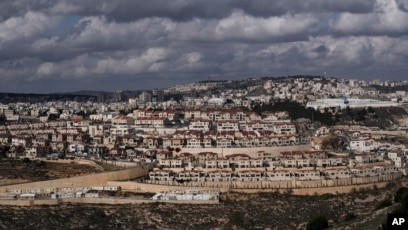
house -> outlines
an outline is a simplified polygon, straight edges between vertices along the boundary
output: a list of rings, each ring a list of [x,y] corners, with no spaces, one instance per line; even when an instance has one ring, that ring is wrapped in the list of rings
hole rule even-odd
[[[126,155],[125,149],[116,147],[115,147],[111,149],[110,148],[109,155],[112,157],[121,157]]]
[[[327,155],[326,151],[303,151],[303,156],[309,159],[317,159],[326,158],[327,156]]]
[[[217,168],[229,168],[230,164],[230,161],[227,159],[218,159],[217,162]]]
[[[227,170],[216,170],[214,171],[209,171],[207,174],[206,181],[219,182],[231,181],[232,179],[232,172]]]
[[[353,175],[357,177],[368,177],[377,176],[379,173],[373,167],[363,166],[358,166],[354,168],[351,168],[350,170],[352,174]]]
[[[218,158],[218,154],[213,152],[201,152],[199,153],[198,154],[198,160],[199,164],[205,164],[205,161],[210,160],[217,160]]]
[[[266,130],[270,129],[268,127],[268,123],[260,121],[248,121],[247,123],[246,121],[245,130],[248,131],[262,130]]]
[[[217,138],[216,141],[216,146],[219,148],[224,148],[231,147],[232,145],[233,139],[231,138]]]
[[[0,145],[3,145],[8,144],[9,140],[10,136],[9,138],[9,135],[5,134],[0,134]]]
[[[291,172],[286,170],[274,170],[272,171],[268,171],[264,172],[266,180],[271,181],[280,181],[291,180]]]
[[[109,131],[110,132],[110,136],[123,136],[128,135],[130,134],[130,130],[129,127],[125,126],[112,126]]]
[[[156,154],[156,159],[159,161],[165,159],[169,159],[173,158],[173,153],[172,151],[164,150],[158,150]]]
[[[236,172],[236,180],[241,181],[261,181],[262,179],[262,175],[261,171],[255,170],[244,170],[246,171],[242,171]]]
[[[162,110],[154,111],[152,115],[154,117],[161,117],[168,118],[169,121],[172,121],[179,118],[180,113],[181,112],[174,109],[166,109]]]
[[[189,128],[189,130],[209,131],[211,128],[211,123],[213,123],[209,120],[201,119],[192,119],[194,120],[190,121]]]
[[[134,119],[131,117],[130,117],[123,115],[118,115],[114,117],[113,117],[111,121],[112,126],[113,125],[122,126],[129,126],[134,124]]]
[[[257,154],[257,158],[260,159],[270,161],[272,161],[273,157],[274,159],[274,154],[270,153],[272,152],[258,151]]]
[[[187,142],[185,143],[187,143],[186,147],[189,148],[201,148],[202,146],[202,138],[190,138],[186,139]]]
[[[100,145],[92,145],[88,147],[88,156],[101,157],[106,156],[108,154],[109,150],[106,146]]]
[[[376,155],[372,154],[359,154],[361,155],[356,155],[355,158],[355,162],[359,164],[362,164],[375,162],[380,160]]]
[[[206,176],[206,173],[202,171],[198,170],[184,170],[182,171],[177,173],[177,175],[175,178],[176,180],[180,182],[189,181],[204,181]]]
[[[249,155],[245,154],[242,154],[238,153],[236,154],[231,154],[226,156],[226,159],[228,159],[231,167],[240,168],[249,168],[251,167],[251,163]]]
[[[235,145],[241,147],[254,147],[255,145],[255,138],[245,137],[239,137],[241,138],[236,138],[235,141]]]
[[[296,126],[293,124],[285,122],[275,122],[273,125],[273,131],[274,133],[279,135],[281,134],[285,134],[289,135],[296,134]]]
[[[186,110],[185,113],[185,119],[193,119],[200,118],[201,116],[201,111],[199,110]]]
[[[180,153],[178,157],[179,157],[179,159],[183,160],[184,163],[187,164],[193,163],[195,160],[195,158],[193,154],[187,152],[183,152],[181,153]]]
[[[170,164],[172,168],[182,168],[186,165],[185,164],[182,159],[170,159]]]
[[[320,178],[320,172],[315,170],[298,170],[294,172],[294,175],[295,179],[300,180],[319,180]]]
[[[176,174],[171,170],[155,170],[150,172],[149,173],[149,180],[152,181],[172,181]]]
[[[321,126],[321,127],[317,129],[316,134],[317,136],[321,135],[325,135],[330,133],[330,130],[328,126]]]
[[[365,150],[366,148],[366,140],[362,138],[355,138],[350,140],[350,149],[353,150]]]
[[[186,141],[185,143],[184,139],[180,138],[173,138],[169,139],[171,140],[171,146],[175,146],[174,147],[186,145]]]
[[[383,164],[382,165],[378,165],[374,166],[375,171],[381,175],[386,175],[399,173],[399,171],[398,166],[395,165]]]
[[[210,138],[202,138],[201,141],[201,146],[205,148],[209,148],[212,147],[212,139]]]
[[[225,121],[219,122],[215,125],[217,125],[217,131],[239,131],[239,123],[237,121],[233,121],[232,120],[228,121]]]
[[[137,146],[142,142],[142,138],[140,137],[135,136],[131,135],[124,135],[122,139],[123,144],[124,144],[128,146]]]
[[[170,120],[166,117],[138,117],[135,121],[135,125],[139,127],[154,127],[158,128],[160,127],[164,127],[171,124]]]
[[[303,157],[303,152],[301,151],[287,151],[283,152],[280,152],[280,157],[284,159],[286,158],[295,159],[302,159]]]
[[[27,137],[25,137],[21,136],[23,137],[12,137],[11,140],[11,144],[15,146],[21,146],[25,147],[29,145],[30,143],[31,145],[31,138]]]
[[[350,178],[352,175],[351,171],[347,168],[341,167],[337,168],[334,167],[330,168],[326,168],[323,172],[324,176],[329,179],[335,179]]]
[[[286,167],[309,167],[310,165],[310,160],[308,159],[286,159],[282,161],[282,164]]]
[[[173,167],[171,165],[171,159],[162,159],[158,160],[158,165],[164,167],[169,168]]]
[[[259,159],[251,159],[250,162],[250,167],[253,168],[263,167],[263,160]]]
[[[401,168],[405,165],[405,162],[406,156],[401,153],[403,152],[395,151],[391,151],[393,152],[388,152],[388,158],[393,161],[395,166]]]
[[[71,125],[74,127],[88,127],[90,123],[89,124],[89,120],[82,119],[80,118],[76,118],[78,119],[73,119]]]
[[[203,167],[208,168],[217,168],[217,160],[205,160],[204,165]]]

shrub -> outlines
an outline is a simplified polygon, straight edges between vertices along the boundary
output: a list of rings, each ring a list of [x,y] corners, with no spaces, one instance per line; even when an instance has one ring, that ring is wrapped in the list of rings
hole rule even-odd
[[[347,213],[345,216],[344,220],[347,221],[354,219],[356,216],[354,213]]]
[[[318,216],[314,217],[307,223],[306,228],[308,230],[316,230],[327,229],[329,226],[327,218],[324,216]]]
[[[394,202],[399,203],[401,203],[408,194],[408,187],[402,187],[398,189],[395,194],[394,201]]]
[[[379,210],[392,205],[392,201],[389,199],[385,199],[381,201],[375,206],[375,210]]]

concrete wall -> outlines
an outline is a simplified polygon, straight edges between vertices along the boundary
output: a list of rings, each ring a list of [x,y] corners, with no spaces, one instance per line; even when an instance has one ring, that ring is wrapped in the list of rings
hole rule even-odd
[[[66,203],[89,204],[106,204],[110,205],[125,204],[132,204],[155,203],[166,203],[189,204],[219,204],[219,200],[197,200],[191,201],[187,200],[173,201],[165,201],[146,199],[116,198],[63,198],[61,199],[35,200],[0,200],[0,205],[19,206],[23,206],[46,205],[58,205],[62,203]]]
[[[28,183],[11,185],[3,186],[0,187],[0,192],[6,192],[10,189],[14,189],[39,188],[54,188],[65,187],[88,186],[105,185],[109,181],[119,181],[128,180],[144,176],[148,174],[149,170],[154,167],[150,164],[146,164],[143,166],[117,171],[100,173],[88,175],[69,178],[60,179]]]
[[[109,181],[107,185],[121,186],[123,190],[155,193],[161,191],[165,191],[185,189],[210,190],[218,190],[222,192],[232,191],[245,192],[262,192],[279,191],[284,192],[288,190],[293,190],[295,194],[314,194],[315,192],[319,194],[326,193],[349,193],[353,188],[368,187],[372,187],[375,183],[377,187],[385,186],[386,182],[397,180],[402,178],[402,174],[392,174],[373,177],[351,178],[344,179],[322,180],[300,181],[293,180],[281,181],[262,181],[256,182],[242,181],[220,182],[190,182],[181,184],[175,181],[162,182],[154,184],[150,184],[131,182],[125,182]]]
[[[220,202],[217,200],[201,200],[187,201],[189,200],[181,201],[183,200],[177,201],[162,201],[158,200],[142,199],[138,199],[122,198],[124,199],[116,198],[64,198],[66,199],[61,199],[63,203],[73,203],[100,204],[108,204],[112,205],[119,204],[132,204],[153,203],[168,203],[189,204],[217,204]]]
[[[126,168],[136,167],[140,165],[142,163],[138,162],[129,162],[115,161],[107,160],[104,160],[100,161],[100,162],[113,165]]]
[[[0,205],[15,206],[32,206],[34,203],[34,201],[32,200],[0,200]]]

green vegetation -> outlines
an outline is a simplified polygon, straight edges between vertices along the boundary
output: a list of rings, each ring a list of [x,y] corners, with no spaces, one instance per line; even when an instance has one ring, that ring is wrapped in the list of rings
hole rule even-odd
[[[311,120],[318,121],[325,125],[334,125],[335,121],[332,114],[327,110],[322,113],[311,108],[307,108],[303,105],[297,102],[287,100],[283,101],[278,101],[267,104],[263,103],[252,103],[251,107],[253,111],[260,113],[266,111],[288,111],[290,117],[295,120],[299,118],[307,118]]]
[[[375,210],[379,210],[390,206],[392,205],[392,203],[391,199],[385,199],[381,201],[379,201],[381,202],[377,204],[375,208]]]
[[[0,125],[5,125],[6,121],[6,117],[2,114],[0,116]]]
[[[405,202],[404,201],[405,198],[406,200],[408,193],[408,187],[402,187],[397,190],[394,198],[394,202],[399,203]]]
[[[394,201],[398,205],[389,213],[392,214],[408,214],[408,187],[402,187],[398,189],[395,194]],[[387,223],[383,221],[382,225],[382,229],[388,229],[387,227]]]
[[[307,223],[306,228],[308,230],[316,230],[327,229],[329,226],[327,218],[324,216],[318,216],[314,217]]]

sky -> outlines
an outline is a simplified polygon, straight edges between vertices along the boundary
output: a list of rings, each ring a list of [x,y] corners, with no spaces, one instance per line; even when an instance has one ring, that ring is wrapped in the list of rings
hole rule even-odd
[[[377,79],[398,81],[408,79],[408,0],[202,0],[0,0],[0,92],[38,93],[69,92],[80,90],[110,91],[161,88],[204,80],[235,80],[256,77],[293,75],[297,74],[322,75],[339,78],[368,80]]]

